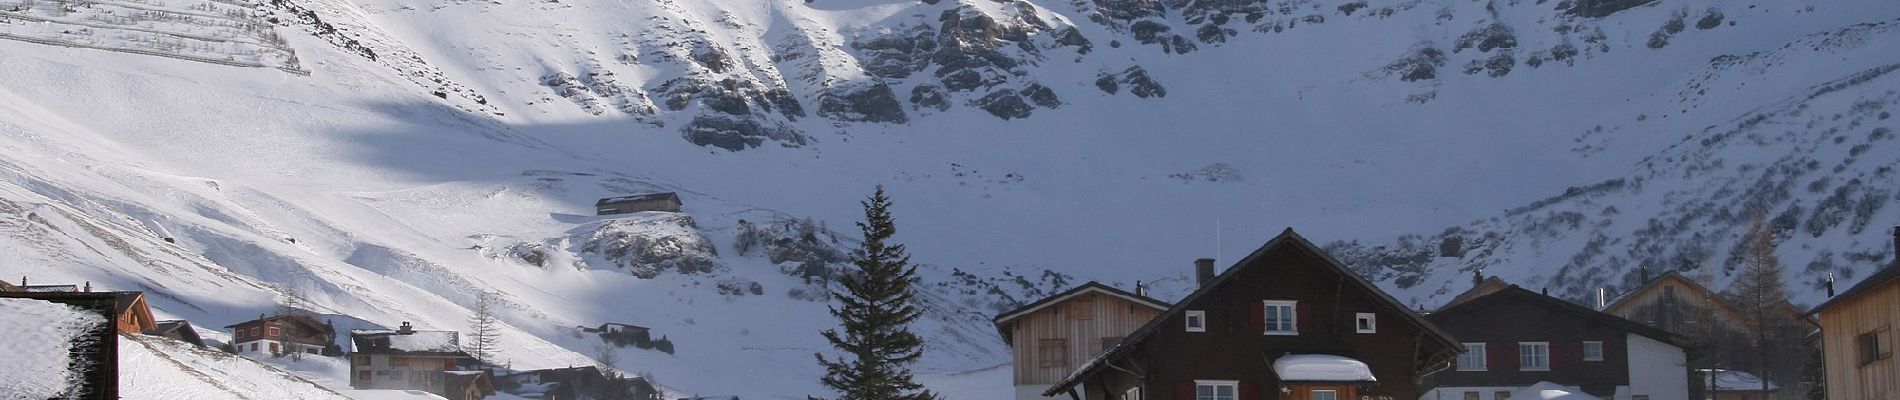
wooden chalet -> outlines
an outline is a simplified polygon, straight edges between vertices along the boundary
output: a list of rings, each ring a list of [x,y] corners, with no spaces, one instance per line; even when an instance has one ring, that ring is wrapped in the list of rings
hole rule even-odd
[[[201,336],[196,332],[194,327],[187,320],[166,320],[157,322],[155,331],[149,334],[170,338],[192,344],[199,347],[204,347],[206,346]]]
[[[490,373],[486,371],[472,370],[451,370],[442,372],[445,381],[443,396],[452,400],[480,400],[496,393]]]
[[[1075,399],[1216,400],[1242,399],[1247,400],[1411,400],[1420,397],[1419,378],[1446,367],[1459,354],[1458,342],[1289,228],[1220,274],[1203,280],[1199,288],[1102,354],[1082,364],[1042,394],[1046,396],[1066,395]]]
[[[1445,304],[1439,307],[1439,310],[1446,309],[1480,297],[1508,289],[1514,286],[1497,277],[1493,276],[1479,281],[1475,284],[1473,288],[1456,296]]]
[[[74,348],[69,352],[71,370],[78,378],[80,385],[61,399],[119,399],[117,354],[120,324],[114,323],[101,323],[84,333],[85,339],[79,347]],[[63,304],[100,315],[109,321],[119,321],[119,299],[115,293],[66,291],[47,292],[14,291],[0,293],[0,298],[27,299]],[[2,325],[13,321],[0,321]],[[8,338],[5,340],[19,340],[19,338]]]
[[[610,215],[649,211],[680,212],[682,203],[678,195],[673,192],[656,193],[604,198],[597,201],[597,215]]]
[[[1013,382],[1017,400],[1041,399],[1050,386],[1065,377],[1081,362],[1098,355],[1166,310],[1169,303],[1091,281],[1068,290],[997,315],[993,321],[1003,339],[1012,348]]]
[[[350,334],[354,351],[350,356],[351,387],[359,389],[423,390],[453,399],[465,399],[469,392],[462,390],[451,391],[451,382],[473,382],[464,371],[475,371],[480,363],[460,348],[459,333],[452,331],[417,331],[405,322],[396,330],[352,330]],[[492,394],[492,381],[488,381],[490,389],[486,392]]]
[[[1809,311],[1807,315],[1818,315],[1825,366],[1827,398],[1835,400],[1868,400],[1900,398],[1900,365],[1896,365],[1893,354],[1896,344],[1894,330],[1900,327],[1900,226],[1893,230],[1896,259],[1851,287]]]
[[[1762,378],[1744,371],[1717,369],[1699,369],[1694,372],[1697,387],[1701,388],[1704,395],[1703,399],[1716,400],[1765,400],[1773,398],[1780,388],[1771,382],[1763,382]]]
[[[644,400],[661,400],[661,392],[643,377],[628,377],[610,376],[594,366],[555,368],[516,372],[495,377],[497,385],[502,391],[524,398],[552,400],[586,398]]]
[[[234,350],[240,354],[253,353],[268,355],[282,355],[292,353],[301,353],[313,355],[322,355],[326,349],[331,349],[335,343],[335,329],[329,324],[319,321],[313,316],[298,314],[289,315],[262,316],[258,319],[227,326],[232,331]]]
[[[1507,400],[1515,393],[1545,381],[1600,398],[1626,400],[1689,400],[1689,381],[1685,351],[1678,345],[1679,339],[1665,331],[1515,286],[1494,290],[1481,284],[1471,292],[1486,292],[1424,317],[1460,340],[1463,351],[1452,368],[1431,375],[1426,382],[1430,388],[1421,398],[1427,400]]]
[[[1707,309],[1717,322],[1734,329],[1746,327],[1751,318],[1730,304],[1718,293],[1675,271],[1670,271],[1652,279],[1648,279],[1645,271],[1643,285],[1610,301],[1601,311],[1674,333],[1682,333],[1685,324],[1699,323],[1691,320],[1694,313],[1689,308]]]

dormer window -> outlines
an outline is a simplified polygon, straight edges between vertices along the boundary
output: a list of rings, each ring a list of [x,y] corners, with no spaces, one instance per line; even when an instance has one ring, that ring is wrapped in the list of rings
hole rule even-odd
[[[1205,311],[1201,310],[1187,310],[1185,318],[1186,332],[1206,332],[1206,320]]]

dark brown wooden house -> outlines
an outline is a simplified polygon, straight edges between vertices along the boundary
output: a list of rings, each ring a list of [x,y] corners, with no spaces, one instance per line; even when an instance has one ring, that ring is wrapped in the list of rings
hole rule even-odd
[[[311,316],[298,314],[269,316],[232,325],[225,327],[232,330],[234,350],[238,353],[255,353],[267,355],[282,355],[292,353],[302,353],[310,355],[322,355],[325,349],[334,347],[336,334],[333,327]]]
[[[1452,368],[1431,375],[1426,382],[1430,388],[1422,398],[1426,400],[1506,400],[1510,394],[1545,381],[1604,399],[1688,400],[1689,380],[1684,352],[1675,336],[1662,330],[1512,285],[1457,303],[1425,317],[1463,342],[1464,352]],[[1481,286],[1472,291],[1489,290]]]
[[[610,215],[649,211],[679,212],[683,203],[675,192],[657,193],[606,198],[597,201],[597,215]]]
[[[1416,400],[1421,393],[1418,378],[1446,367],[1458,354],[1456,341],[1289,228],[1219,275],[1205,278],[1198,289],[1101,355],[1086,362],[1043,394],[1087,399],[1200,400],[1278,400]],[[1199,316],[1199,329],[1190,324],[1190,316]]]

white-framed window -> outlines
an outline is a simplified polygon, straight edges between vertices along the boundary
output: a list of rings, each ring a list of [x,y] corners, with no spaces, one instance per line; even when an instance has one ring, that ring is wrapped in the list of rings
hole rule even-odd
[[[1582,343],[1583,361],[1603,361],[1604,359],[1603,342],[1599,341],[1586,341]]]
[[[1297,335],[1297,301],[1263,300],[1264,309],[1265,335]]]
[[[1196,380],[1196,396],[1194,400],[1236,400],[1238,396],[1237,391],[1238,381]]]
[[[1310,392],[1309,400],[1339,400],[1337,390],[1314,390]]]
[[[1508,391],[1494,391],[1493,400],[1507,400],[1511,398],[1512,392]]]
[[[1122,397],[1122,400],[1141,400],[1141,394],[1139,386],[1129,388]]]
[[[1485,343],[1462,343],[1466,351],[1462,354],[1458,356],[1456,369],[1460,371],[1487,371],[1487,360],[1486,347]]]
[[[1549,371],[1549,346],[1548,342],[1519,342],[1519,370],[1530,371]]]
[[[1185,318],[1186,332],[1206,332],[1206,320],[1205,311],[1201,310],[1187,310]]]
[[[1356,333],[1376,333],[1376,314],[1372,313],[1356,313],[1355,321]]]

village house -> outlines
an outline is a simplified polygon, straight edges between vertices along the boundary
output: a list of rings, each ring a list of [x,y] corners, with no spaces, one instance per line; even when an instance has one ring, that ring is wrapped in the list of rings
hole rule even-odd
[[[78,341],[79,345],[69,351],[69,363],[80,383],[74,392],[60,398],[109,400],[119,398],[118,381],[118,343],[120,323],[100,323],[83,333],[87,340]],[[9,291],[0,293],[0,298],[30,299],[68,305],[80,309],[96,313],[108,321],[119,321],[120,301],[115,293],[103,292],[57,291],[49,292]],[[7,340],[22,340],[19,338],[7,338]]]
[[[155,331],[149,334],[170,338],[192,344],[199,347],[204,347],[206,346],[202,338],[188,321],[184,320],[164,320],[157,322]]]
[[[119,291],[115,292],[95,292],[112,296],[114,303],[113,314],[117,332],[149,334],[157,334],[157,324],[142,291]],[[27,293],[94,293],[90,281],[80,285],[66,284],[44,285],[29,285],[26,277],[22,277],[20,286],[0,282],[0,292]]]
[[[1545,381],[1602,399],[1625,400],[1689,400],[1689,379],[1684,350],[1678,344],[1678,338],[1668,332],[1515,286],[1498,289],[1482,284],[1471,291],[1490,293],[1460,301],[1424,317],[1461,341],[1462,352],[1452,368],[1429,375],[1423,400],[1509,400],[1512,394]]]
[[[311,316],[298,314],[290,315],[262,316],[258,319],[227,326],[232,332],[233,350],[240,354],[258,354],[275,356],[296,353],[312,355],[323,355],[326,348],[331,348],[335,342],[335,331],[333,327]]]
[[[488,389],[482,396],[493,393],[493,385],[485,371],[479,371],[479,362],[461,349],[457,331],[417,331],[405,321],[397,330],[352,330],[350,333],[354,351],[350,356],[350,384],[352,388],[369,390],[377,389],[416,390],[428,391],[452,399],[466,399],[471,392],[465,390],[472,384],[487,385]],[[478,378],[470,375],[484,375]]]
[[[523,398],[553,400],[588,398],[607,400],[661,400],[661,393],[643,377],[610,377],[594,365],[581,367],[555,368],[516,372],[496,377],[497,385],[502,391]]]
[[[999,333],[1012,350],[1013,382],[1017,400],[1044,399],[1043,392],[1067,375],[1083,361],[1096,356],[1114,345],[1168,308],[1168,303],[1091,281],[1071,289],[997,315],[993,321]],[[1211,267],[1212,259],[1204,261]]]
[[[1900,254],[1887,265],[1875,271],[1858,283],[1812,309],[1807,315],[1818,315],[1825,366],[1827,399],[1835,400],[1882,400],[1900,397],[1900,369],[1893,357],[1895,342],[1894,330],[1900,327]],[[1894,250],[1900,251],[1900,226],[1893,229]]]
[[[1458,354],[1459,343],[1289,228],[1220,274],[1212,275],[1211,268],[1197,268],[1199,288],[1098,356],[1080,364],[1042,395],[1092,399],[1199,400],[1368,400],[1417,399],[1421,392],[1418,381],[1422,376],[1446,368]]]
[[[596,202],[597,215],[606,215],[623,214],[647,211],[680,212],[682,203],[678,195],[673,192],[658,193],[602,198]]]

